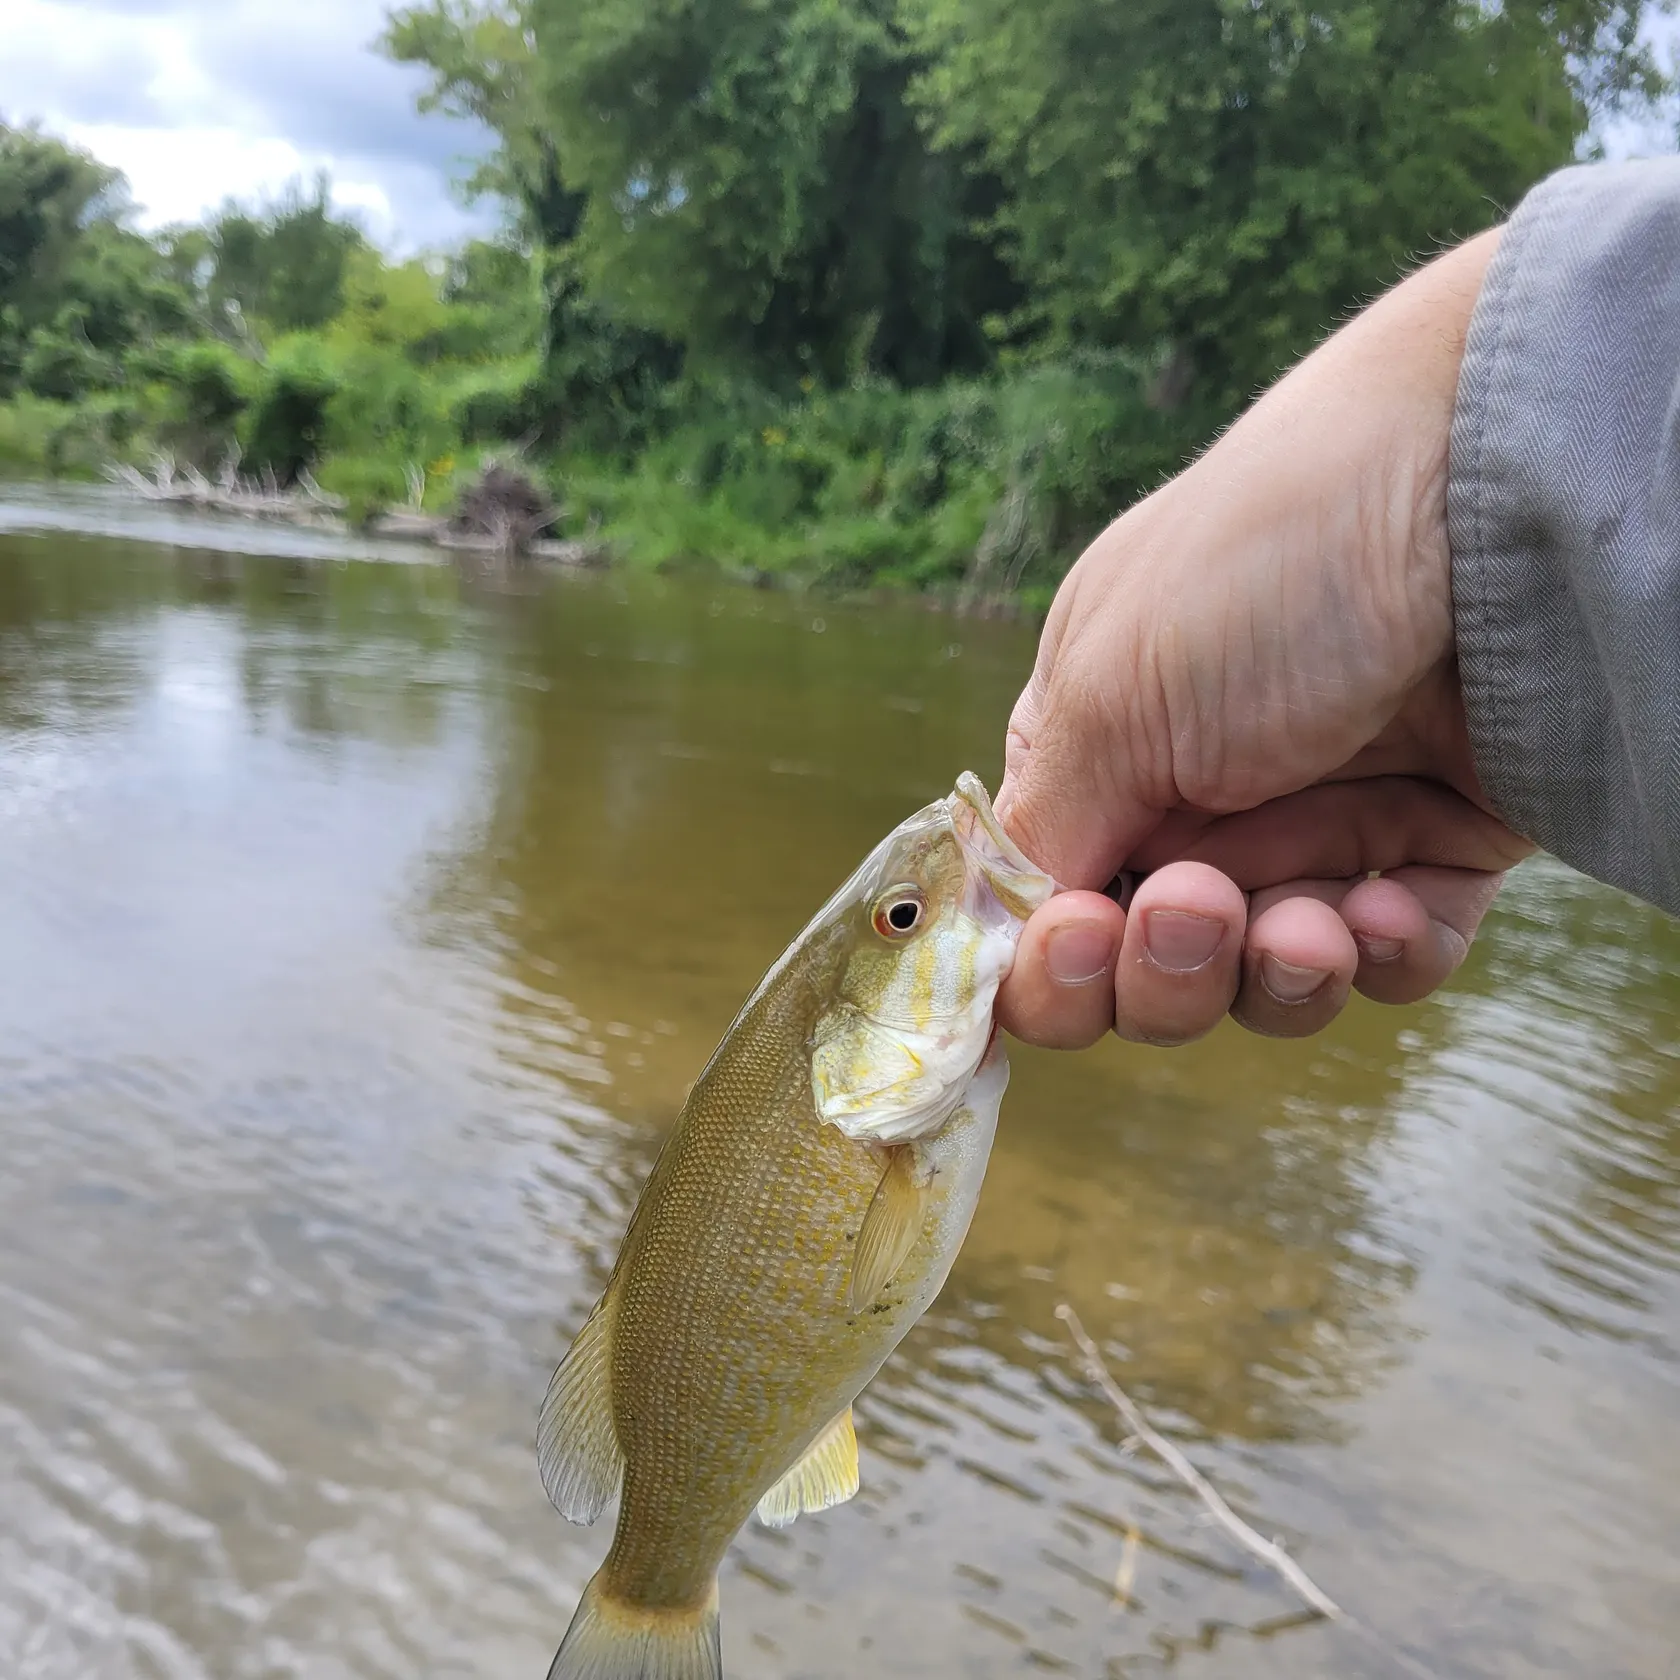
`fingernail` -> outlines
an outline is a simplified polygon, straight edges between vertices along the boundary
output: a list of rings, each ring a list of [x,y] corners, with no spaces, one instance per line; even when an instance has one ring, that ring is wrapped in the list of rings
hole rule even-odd
[[[1399,940],[1355,934],[1355,940],[1364,959],[1374,964],[1383,964],[1397,959],[1403,952],[1403,943]]]
[[[1150,912],[1145,919],[1145,943],[1147,954],[1157,967],[1172,973],[1189,973],[1201,968],[1211,961],[1224,939],[1226,928],[1223,922],[1192,913],[1162,910]]]
[[[1300,1003],[1313,995],[1324,983],[1328,976],[1328,971],[1294,965],[1281,961],[1268,953],[1261,957],[1260,972],[1263,985],[1275,1000],[1284,1004]]]
[[[1094,923],[1074,923],[1056,929],[1048,938],[1045,955],[1046,966],[1052,978],[1061,985],[1074,986],[1086,984],[1107,973],[1113,964],[1116,952],[1113,937],[1108,930]]]

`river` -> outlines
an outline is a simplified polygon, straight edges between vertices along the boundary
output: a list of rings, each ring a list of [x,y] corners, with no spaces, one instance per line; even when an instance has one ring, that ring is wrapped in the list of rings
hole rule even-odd
[[[609,1533],[569,1528],[547,1505],[533,1466],[533,1417],[549,1372],[598,1290],[663,1129],[746,991],[868,845],[969,766],[996,784],[1003,720],[1032,659],[1031,630],[902,607],[850,607],[692,580],[549,575],[506,584],[373,548],[136,510],[101,493],[0,491],[0,1672],[12,1680],[539,1680]],[[1014,1051],[1015,1073],[977,1222],[943,1296],[857,1406],[864,1490],[848,1507],[738,1540],[723,1573],[725,1661],[734,1680],[1172,1673],[1203,1680],[1412,1675],[1672,1680],[1680,1655],[1680,928],[1544,859],[1519,869],[1465,971],[1429,1004],[1397,1011],[1360,1003],[1317,1041],[1262,1042],[1231,1027],[1177,1052],[1112,1043],[1078,1057]],[[1074,1304],[1124,1385],[1252,1523],[1283,1542],[1359,1625],[1315,1623],[1125,1433],[1071,1356],[1054,1309]]]

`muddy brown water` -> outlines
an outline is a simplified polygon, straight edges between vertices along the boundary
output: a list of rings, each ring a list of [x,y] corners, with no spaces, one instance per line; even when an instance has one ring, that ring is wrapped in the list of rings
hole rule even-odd
[[[608,1530],[573,1530],[547,1507],[533,1467],[532,1421],[548,1372],[597,1290],[664,1126],[747,989],[862,851],[967,766],[995,781],[1003,719],[1032,658],[1031,631],[902,608],[842,608],[705,583],[552,576],[508,588],[395,554],[132,509],[101,495],[11,491],[0,503],[0,1673],[18,1680],[540,1680]],[[1226,1029],[1187,1051],[1014,1052],[1015,1074],[977,1223],[943,1297],[858,1405],[864,1490],[849,1507],[739,1540],[723,1573],[724,1648],[736,1680],[885,1676],[1675,1676],[1680,1665],[1680,929],[1544,861],[1520,870],[1470,964],[1444,996],[1407,1011],[1361,1005],[1318,1041],[1275,1045]],[[1054,1311],[1075,1304],[1125,1385],[1254,1524],[1283,1541],[1364,1631],[1311,1622],[1122,1431],[1072,1361]],[[1114,1590],[1134,1530],[1130,1595]]]

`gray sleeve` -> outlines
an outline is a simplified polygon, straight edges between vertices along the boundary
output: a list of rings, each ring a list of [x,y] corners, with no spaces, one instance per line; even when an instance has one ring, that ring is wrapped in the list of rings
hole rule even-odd
[[[1579,869],[1680,914],[1680,159],[1568,168],[1526,197],[1502,237],[1473,314],[1454,414],[1448,498],[1458,656],[1477,771],[1496,809],[1510,826]]]

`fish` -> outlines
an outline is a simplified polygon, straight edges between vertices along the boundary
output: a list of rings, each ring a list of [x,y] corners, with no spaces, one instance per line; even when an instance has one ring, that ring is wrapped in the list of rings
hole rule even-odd
[[[974,1214],[1009,1073],[993,1010],[1027,917],[1057,889],[1003,830],[980,778],[965,771],[951,795],[910,816],[879,843],[790,945],[748,998],[694,1085],[636,1203],[607,1285],[554,1374],[539,1415],[537,1450],[542,1483],[562,1516],[587,1526],[618,1498],[613,1544],[582,1596],[547,1680],[722,1680],[717,1569],[750,1516],[773,1528],[848,1501],[860,1488],[852,1403],[942,1289]]]

